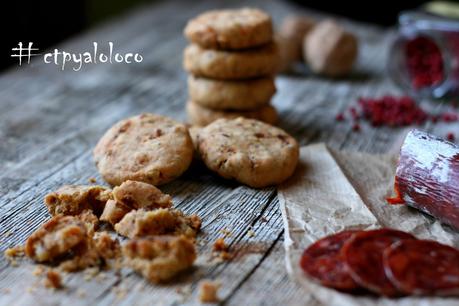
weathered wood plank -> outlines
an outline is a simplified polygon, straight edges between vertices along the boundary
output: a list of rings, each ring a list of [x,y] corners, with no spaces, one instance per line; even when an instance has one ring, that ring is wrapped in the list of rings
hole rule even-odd
[[[29,234],[49,217],[42,203],[43,195],[65,183],[86,183],[89,177],[99,177],[93,164],[91,150],[97,140],[110,125],[122,118],[145,111],[161,113],[185,121],[184,105],[186,98],[186,75],[181,68],[181,52],[186,43],[181,34],[187,19],[208,8],[247,6],[247,1],[218,0],[194,2],[167,1],[147,6],[62,44],[58,48],[72,51],[83,50],[94,41],[102,42],[113,41],[119,51],[138,51],[144,55],[143,65],[92,65],[79,72],[59,71],[57,67],[37,63],[22,69],[12,69],[0,77],[1,108],[0,121],[0,250],[24,241]],[[20,304],[55,305],[119,304],[124,305],[162,303],[166,305],[197,304],[197,283],[202,277],[222,280],[221,296],[226,304],[275,305],[317,304],[303,297],[299,288],[287,278],[284,266],[282,243],[282,226],[275,190],[271,188],[258,191],[216,177],[198,163],[178,180],[161,188],[173,195],[176,205],[187,212],[198,213],[203,219],[203,232],[200,239],[197,268],[178,282],[164,286],[152,286],[128,270],[122,270],[120,275],[108,271],[105,278],[85,281],[83,274],[70,274],[65,277],[66,291],[51,292],[38,285],[30,293],[26,290],[40,280],[31,275],[30,263],[14,269],[0,256],[0,291],[8,287],[11,292],[0,295],[0,305]],[[323,141],[334,147],[373,152],[386,152],[406,129],[372,128],[363,123],[361,132],[353,132],[351,121],[336,123],[334,116],[355,103],[358,97],[402,93],[384,76],[384,65],[393,31],[341,20],[358,34],[361,45],[358,66],[349,79],[333,80],[303,74],[280,76],[277,80],[278,92],[273,101],[281,114],[280,126],[298,138],[301,144]],[[223,227],[233,232],[227,239],[236,254],[234,261],[219,263],[209,259],[212,242],[222,235]],[[302,9],[285,1],[260,1],[249,3],[269,11],[277,24],[290,12],[299,13]],[[458,131],[458,125],[425,125],[425,128],[441,136],[451,130]],[[424,101],[422,105],[439,111],[449,107]],[[314,11],[314,17],[324,17]],[[247,235],[251,229],[255,236]]]

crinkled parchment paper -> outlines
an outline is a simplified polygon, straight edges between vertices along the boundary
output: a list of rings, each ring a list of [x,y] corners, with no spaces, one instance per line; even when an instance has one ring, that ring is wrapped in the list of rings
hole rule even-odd
[[[289,275],[303,286],[305,293],[311,295],[319,304],[344,306],[351,305],[459,305],[459,298],[421,297],[408,297],[395,299],[381,298],[368,295],[364,296],[355,296],[323,287],[313,282],[305,276],[299,265],[301,254],[306,247],[321,237],[346,229],[369,229],[381,227],[390,227],[410,232],[420,238],[437,240],[437,241],[459,247],[459,233],[418,211],[402,205],[388,205],[385,200],[392,190],[396,157],[387,155],[374,155],[359,153],[353,153],[331,150],[321,143],[301,148],[300,163],[294,176],[278,189],[280,203],[285,229],[286,264]]]

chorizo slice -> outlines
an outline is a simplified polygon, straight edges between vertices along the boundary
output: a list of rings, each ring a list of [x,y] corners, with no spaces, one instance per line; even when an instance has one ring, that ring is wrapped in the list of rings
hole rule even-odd
[[[401,240],[408,239],[417,239],[409,233],[391,229],[379,229],[356,233],[345,243],[342,249],[342,255],[349,273],[356,283],[374,293],[390,297],[400,295],[401,292],[396,288],[386,276],[383,264],[383,251],[394,243]]]
[[[454,248],[434,241],[426,240],[401,240],[385,250],[383,254],[383,261],[386,274],[393,284],[401,291],[407,294],[414,295],[459,295],[459,251]]]
[[[357,284],[351,277],[348,272],[341,255],[341,249],[344,244],[356,231],[343,231],[336,234],[325,237],[317,241],[311,245],[304,251],[300,261],[300,265],[306,274],[310,276],[312,279],[325,286],[345,291],[351,291],[360,288]]]

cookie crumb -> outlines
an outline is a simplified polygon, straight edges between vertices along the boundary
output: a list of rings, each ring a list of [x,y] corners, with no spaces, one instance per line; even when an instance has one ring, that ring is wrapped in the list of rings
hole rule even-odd
[[[127,294],[127,292],[126,288],[118,287],[120,286],[116,286],[112,289],[118,300],[122,300]]]
[[[85,298],[86,296],[86,291],[84,289],[80,288],[79,288],[76,293],[76,295],[80,298]]]
[[[219,238],[214,242],[213,247],[213,251],[217,252],[221,252],[226,251],[229,249],[228,245],[225,243],[224,238]]]
[[[218,297],[218,290],[221,286],[222,285],[218,282],[210,280],[202,280],[199,284],[199,296],[200,302],[205,303],[217,303],[220,301]]]
[[[48,288],[58,289],[63,288],[61,275],[57,272],[53,270],[50,270],[46,273],[46,277],[44,281],[44,285]]]
[[[221,229],[220,231],[224,236],[224,238],[229,237],[232,235],[232,232],[229,230],[225,228]]]
[[[252,230],[248,230],[247,234],[250,238],[255,236],[256,235],[254,231]]]
[[[229,251],[229,246],[225,243],[224,238],[219,238],[214,242],[213,247],[213,251],[219,254],[217,254],[219,259],[224,260],[224,261],[232,259],[232,255]]]
[[[24,256],[24,247],[22,246],[14,246],[16,247],[9,248],[4,251],[4,255],[9,258],[20,257],[20,256]]]
[[[85,281],[89,281],[91,280],[99,274],[99,269],[97,268],[89,268],[84,271],[84,279]]]
[[[91,177],[88,179],[89,183],[95,184],[96,182],[97,184],[97,179],[95,177]]]
[[[108,234],[109,233],[105,231],[103,232],[96,233],[96,234],[94,238],[95,242],[95,246],[100,256],[107,260],[108,259],[113,259],[119,257],[121,253],[121,250],[119,242],[116,238],[114,239]]]
[[[35,276],[39,276],[43,274],[44,270],[45,269],[41,266],[36,266],[34,270],[33,269],[32,274]]]

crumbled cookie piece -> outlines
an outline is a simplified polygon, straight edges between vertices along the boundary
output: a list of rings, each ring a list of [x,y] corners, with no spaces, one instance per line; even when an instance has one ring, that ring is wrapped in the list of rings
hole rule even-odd
[[[146,210],[150,210],[160,208],[168,208],[172,206],[172,198],[168,195],[163,193],[156,187],[150,184],[142,182],[128,180],[122,183],[121,185],[114,188],[112,193],[114,199],[107,201],[103,212],[100,219],[114,225],[120,221],[130,210],[142,208]]]
[[[71,250],[70,258],[65,260],[60,263],[59,268],[65,271],[69,272],[73,272],[100,265],[101,263],[101,259],[94,242],[92,238],[87,236],[87,239],[82,241]]]
[[[61,275],[56,271],[54,270],[48,270],[46,274],[46,279],[45,277],[44,283],[45,287],[50,288],[59,289],[63,287]]]
[[[93,236],[99,225],[99,220],[96,215],[95,216],[91,210],[85,210],[80,214],[75,217],[77,218],[85,224],[87,231],[90,236]]]
[[[106,204],[103,212],[99,220],[104,221],[114,225],[120,221],[126,214],[132,210],[133,209],[121,203],[114,200],[108,200]]]
[[[70,216],[57,215],[44,224],[27,239],[25,246],[25,254],[30,258],[38,262],[60,262],[59,267],[66,271],[74,271],[97,265],[100,263],[100,258],[93,241],[92,236],[88,233],[87,226],[78,217]]]
[[[168,208],[172,206],[172,200],[171,196],[163,193],[157,188],[150,184],[142,182],[128,180],[113,189],[113,196],[116,201],[121,203],[133,209],[138,209],[142,208],[149,210],[159,208]]]
[[[95,246],[100,256],[107,260],[107,259],[111,259],[119,257],[121,253],[121,250],[119,242],[117,239],[113,239],[107,232],[98,232],[94,237]]]
[[[72,216],[67,216],[57,215],[45,223],[28,238],[25,245],[25,254],[30,258],[38,262],[44,262],[51,261],[59,257],[66,255],[73,248],[81,242],[87,239],[87,232],[85,224],[83,222]]]
[[[111,196],[111,191],[105,187],[101,186],[66,185],[60,188],[56,191],[46,195],[44,201],[51,215],[55,216],[59,214],[68,215],[77,215],[88,209],[93,211],[97,215],[101,214],[106,202]]]
[[[195,247],[192,241],[183,236],[153,236],[155,237],[142,238],[130,240],[123,246],[124,264],[133,269],[151,282],[156,283],[167,281],[171,279],[179,273],[191,267],[196,259],[196,252]]]
[[[115,225],[115,229],[119,234],[130,238],[154,235],[183,235],[194,238],[199,230],[201,225],[201,221],[199,217],[195,215],[188,216],[184,215],[180,210],[160,208],[152,211],[147,211],[143,209],[138,210],[134,210],[125,215],[121,221]]]
[[[199,284],[199,296],[200,302],[205,303],[217,303],[220,301],[218,297],[218,290],[221,286],[222,285],[218,282],[209,280],[201,280]]]

